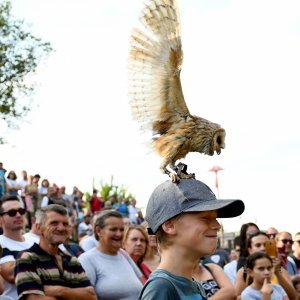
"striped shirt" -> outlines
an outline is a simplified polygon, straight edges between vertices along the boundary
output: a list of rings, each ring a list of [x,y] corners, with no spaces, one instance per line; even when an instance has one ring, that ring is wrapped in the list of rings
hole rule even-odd
[[[56,261],[56,258],[43,250],[38,244],[34,244],[31,248],[20,253],[16,261],[15,274],[15,280],[17,287],[18,294],[20,299],[25,295],[32,294],[45,295],[43,287],[45,285],[57,285],[72,288],[77,288],[91,286],[91,284],[86,274],[77,258],[64,254],[62,251],[58,250],[58,254],[62,257],[62,263],[63,269],[60,269]]]

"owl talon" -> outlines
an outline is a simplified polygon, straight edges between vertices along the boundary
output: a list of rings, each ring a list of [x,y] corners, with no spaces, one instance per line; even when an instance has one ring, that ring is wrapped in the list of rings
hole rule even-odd
[[[180,177],[179,176],[175,174],[170,172],[169,174],[168,174],[171,179],[173,183],[178,183],[180,181]]]

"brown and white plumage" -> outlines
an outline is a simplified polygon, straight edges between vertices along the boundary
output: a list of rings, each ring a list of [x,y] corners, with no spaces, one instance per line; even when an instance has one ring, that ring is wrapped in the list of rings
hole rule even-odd
[[[162,172],[169,174],[168,166],[174,170],[176,161],[186,156],[188,152],[198,152],[211,155],[215,152],[220,153],[225,146],[225,130],[218,125],[202,118],[191,115],[185,102],[180,81],[180,74],[183,58],[180,33],[180,24],[178,8],[175,0],[150,0],[143,10],[140,19],[142,23],[150,33],[146,34],[140,30],[134,29],[131,38],[131,44],[129,64],[129,94],[131,98],[130,102],[133,118],[142,124],[142,128],[151,128],[153,135],[153,144],[156,151],[163,159],[161,166]]]

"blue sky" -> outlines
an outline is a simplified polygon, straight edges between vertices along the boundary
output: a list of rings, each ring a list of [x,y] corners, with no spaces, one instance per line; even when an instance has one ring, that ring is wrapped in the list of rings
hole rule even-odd
[[[220,198],[238,198],[245,201],[246,211],[241,218],[223,221],[226,230],[238,229],[243,222],[253,221],[263,228],[274,226],[281,230],[299,231],[297,223],[299,208],[298,178],[300,145],[298,106],[300,91],[300,3],[296,1],[237,1],[179,0],[184,58],[181,78],[186,101],[191,113],[221,124],[226,130],[226,148],[220,156],[209,157],[196,153],[189,154],[185,161],[198,178],[214,188],[214,175],[207,171],[216,164],[224,168],[219,174]],[[130,32],[134,26],[139,26],[138,17],[143,5],[139,0],[124,1],[80,0],[13,0],[14,15],[25,20],[35,34],[52,43],[55,50],[46,62],[42,64],[34,79],[38,84],[34,97],[35,107],[20,130],[9,134],[8,145],[0,146],[1,158],[7,168],[19,172],[23,169],[39,174],[60,185],[65,184],[70,192],[72,185],[77,185],[84,190],[91,190],[92,179],[108,181],[113,174],[117,184],[124,184],[137,198],[140,206],[145,206],[153,188],[167,178],[159,172],[160,159],[145,146],[137,124],[131,119],[127,93],[127,63]]]

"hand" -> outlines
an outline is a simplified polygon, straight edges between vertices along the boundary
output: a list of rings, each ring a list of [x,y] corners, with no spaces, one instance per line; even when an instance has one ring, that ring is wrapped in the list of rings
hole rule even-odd
[[[271,282],[270,284],[270,279],[265,278],[264,281],[261,291],[263,295],[271,295],[273,291],[273,288]]]
[[[277,257],[272,256],[271,259],[272,257],[272,262],[274,267],[275,273],[278,272],[282,271],[281,270],[281,260]]]

